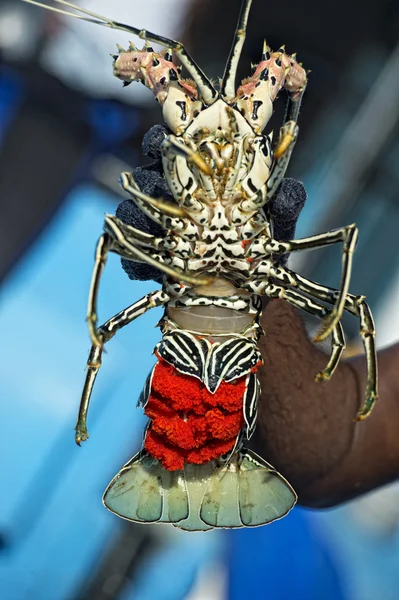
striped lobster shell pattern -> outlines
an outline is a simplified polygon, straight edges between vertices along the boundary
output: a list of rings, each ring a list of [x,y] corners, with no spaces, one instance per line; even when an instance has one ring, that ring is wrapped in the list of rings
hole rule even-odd
[[[183,467],[184,462],[202,464],[228,453],[235,447],[238,436],[242,430],[249,440],[256,426],[257,404],[260,388],[255,372],[262,363],[262,357],[254,342],[246,339],[234,338],[221,344],[212,344],[204,338],[200,340],[186,331],[176,331],[166,335],[156,349],[156,354],[160,361],[154,368],[147,382],[142,400],[146,414],[153,420],[143,446],[168,469],[173,470]]]

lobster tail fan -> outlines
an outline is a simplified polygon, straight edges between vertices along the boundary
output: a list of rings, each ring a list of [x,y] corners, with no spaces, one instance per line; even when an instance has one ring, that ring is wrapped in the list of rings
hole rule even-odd
[[[220,96],[225,100],[233,100],[236,95],[235,84],[237,69],[241,55],[242,49],[245,41],[248,18],[252,2],[252,0],[242,0],[241,8],[234,39],[226,65],[221,86]]]
[[[166,471],[158,461],[154,459],[145,451],[141,451],[128,462],[109,484],[103,496],[103,503],[110,511],[127,520],[144,523],[161,522],[175,522],[187,518],[189,513],[187,488],[181,471]]]
[[[250,450],[243,450],[235,454],[228,464],[215,461],[201,465],[186,464],[184,470],[176,471],[166,471],[160,463],[144,451],[136,455],[111,482],[104,494],[103,502],[110,511],[128,520],[143,523],[164,522],[189,531],[203,531],[218,527],[233,528],[262,525],[284,517],[296,503],[296,494],[286,480],[269,465]]]
[[[296,505],[297,496],[294,490],[281,474],[256,454],[246,448],[238,453],[238,465],[234,469],[234,463],[223,469],[215,470],[208,484],[203,501],[200,515],[204,522],[215,527],[247,527],[265,525],[283,517]]]

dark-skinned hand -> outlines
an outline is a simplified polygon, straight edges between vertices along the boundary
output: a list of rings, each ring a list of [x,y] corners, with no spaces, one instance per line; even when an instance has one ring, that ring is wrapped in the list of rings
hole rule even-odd
[[[399,478],[399,344],[378,352],[379,378],[379,398],[371,415],[363,421],[355,422],[355,416],[363,401],[366,378],[365,358],[361,356],[341,362],[330,381],[319,383],[314,382],[314,375],[325,366],[327,355],[309,340],[302,321],[296,310],[282,299],[268,303],[261,322],[266,334],[259,341],[265,364],[259,372],[262,388],[257,429],[254,438],[254,449],[285,476],[297,491],[300,504],[311,507],[328,507],[350,499]]]

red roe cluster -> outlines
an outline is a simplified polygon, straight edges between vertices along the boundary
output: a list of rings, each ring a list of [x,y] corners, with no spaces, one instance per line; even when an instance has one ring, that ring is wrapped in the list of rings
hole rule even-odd
[[[152,421],[145,440],[145,448],[152,456],[160,461],[165,469],[172,471],[184,469],[184,463],[203,464],[219,457],[233,448],[238,434],[244,425],[243,412],[243,398],[245,391],[245,376],[230,382],[222,381],[216,392],[212,395],[199,379],[179,372],[171,365],[161,359],[155,367],[149,399],[144,412]]]

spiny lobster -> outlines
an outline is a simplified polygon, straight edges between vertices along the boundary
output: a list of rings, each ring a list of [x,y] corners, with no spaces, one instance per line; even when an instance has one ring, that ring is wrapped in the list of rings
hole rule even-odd
[[[162,340],[156,347],[157,362],[147,380],[140,401],[149,420],[142,450],[128,462],[109,484],[103,499],[105,506],[123,518],[141,523],[166,522],[185,530],[207,530],[217,527],[240,527],[266,524],[286,515],[298,499],[292,487],[273,467],[243,445],[254,433],[260,389],[257,372],[263,361],[256,344],[260,334],[261,297],[280,298],[324,321],[315,342],[332,335],[332,350],[326,368],[315,376],[318,382],[330,379],[346,346],[340,320],[344,309],[358,317],[368,366],[366,398],[356,418],[363,419],[369,415],[377,397],[377,374],[373,319],[364,297],[348,294],[352,261],[358,233],[355,224],[302,239],[283,241],[273,238],[273,220],[268,208],[285,173],[298,133],[297,118],[308,75],[293,55],[288,55],[283,47],[272,53],[265,42],[261,59],[250,76],[236,89],[236,72],[245,38],[251,0],[243,0],[233,43],[221,82],[217,88],[195,63],[181,43],[107,18],[62,0],[55,2],[77,9],[79,15],[29,0],[25,1],[104,26],[129,32],[146,41],[141,51],[132,44],[127,51],[120,47],[114,58],[114,75],[127,85],[138,80],[154,92],[166,124],[160,149],[164,178],[173,199],[154,198],[141,190],[132,173],[122,173],[121,185],[138,209],[164,230],[162,235],[154,235],[111,215],[105,216],[104,232],[99,239],[89,299],[88,321],[92,344],[76,430],[77,444],[87,440],[86,417],[92,390],[101,362],[103,347],[117,331],[153,307],[166,307],[161,323]],[[163,273],[162,288],[144,297],[98,327],[96,306],[101,274],[110,250],[126,260],[148,265]],[[343,242],[341,283],[338,291],[311,281],[287,268],[282,258],[290,253]],[[282,88],[287,92],[287,111],[277,144],[273,150],[271,137],[262,133],[271,116],[275,99]],[[192,79],[185,79],[173,61],[173,52]],[[153,51],[150,41],[167,48],[164,52]]]

